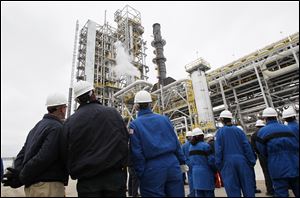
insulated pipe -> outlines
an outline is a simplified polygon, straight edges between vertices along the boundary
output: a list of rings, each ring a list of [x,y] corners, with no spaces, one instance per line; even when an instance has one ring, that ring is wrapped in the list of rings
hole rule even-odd
[[[189,80],[191,79],[185,78],[183,79],[181,79],[176,81],[172,83],[167,85],[168,86],[164,86],[162,90],[164,91],[165,90],[175,85],[185,81]],[[159,89],[153,92],[151,93],[155,94],[158,94],[161,90],[162,89]]]
[[[299,61],[297,56],[295,50],[293,50],[293,54],[296,61],[296,63],[299,69]],[[288,38],[290,42],[292,41],[291,37],[289,36]],[[293,48],[292,44],[288,45],[291,47],[289,48]],[[299,37],[299,33],[298,36]],[[298,38],[298,39],[299,39],[300,38]]]
[[[271,78],[275,78],[276,77],[284,74],[287,73],[291,72],[295,70],[299,70],[299,67],[296,62],[295,64],[290,65],[281,69],[275,71],[271,71],[267,70],[265,63],[262,67],[262,72],[265,76],[266,81],[267,80]]]
[[[150,86],[150,87],[154,86],[150,83],[144,80],[136,80],[136,81],[127,86],[114,94],[113,97],[115,98],[129,90],[135,86],[140,84],[144,84]]]
[[[288,55],[293,54],[293,50],[295,52],[299,51],[299,46],[297,46],[293,48],[286,51],[284,51],[280,53],[265,60],[262,60],[256,63],[254,63],[233,73],[226,74],[223,78],[232,78],[245,72],[245,70],[247,71],[253,69],[253,67],[263,65],[261,64],[266,64],[273,61],[278,60],[278,59]],[[219,79],[216,79],[208,82],[209,86],[211,86],[218,83]],[[208,75],[209,77],[209,74]]]
[[[223,88],[222,82],[221,81],[223,80],[219,80],[219,83],[221,90],[222,97],[224,106],[226,110],[228,110],[228,106],[226,102],[225,94]]]

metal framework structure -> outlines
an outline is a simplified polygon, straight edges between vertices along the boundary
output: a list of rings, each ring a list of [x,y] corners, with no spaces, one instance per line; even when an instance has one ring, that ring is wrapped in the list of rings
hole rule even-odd
[[[141,25],[141,13],[127,5],[121,10],[117,10],[114,14],[114,20],[117,24],[117,28],[112,27],[105,21],[103,27],[89,20],[80,31],[77,68],[76,78],[93,82],[98,97],[103,105],[114,106],[120,111],[127,124],[134,118],[136,113],[133,102],[134,94],[140,90],[148,90],[153,95],[153,111],[168,116],[173,122],[179,138],[184,137],[186,131],[191,130],[195,127],[200,127],[206,132],[214,131],[216,122],[221,111],[227,109],[233,112],[236,124],[242,125],[246,132],[250,133],[255,131],[255,121],[261,117],[262,110],[268,106],[274,107],[281,115],[282,110],[288,106],[299,105],[299,32],[265,47],[213,71],[206,73],[209,68],[209,64],[204,64],[205,62],[197,60],[186,66],[186,70],[190,73],[191,78],[182,79],[168,84],[162,84],[156,89],[152,89],[153,85],[146,81],[149,68],[145,64],[145,57],[146,43],[142,38],[145,29]],[[113,44],[117,41],[121,41],[131,57],[132,63],[140,72],[140,77],[130,84],[125,79],[116,79],[112,71],[112,66],[116,65],[116,50]],[[204,111],[213,113],[204,119]]]
[[[234,113],[236,124],[240,124],[248,134],[255,131],[255,121],[261,117],[262,110],[268,106],[276,109],[280,116],[284,107],[299,105],[299,32],[288,37],[265,47],[261,49],[213,71],[208,73],[207,77],[212,105],[214,109],[214,115],[216,120],[222,110],[227,109]]]
[[[150,83],[144,80],[138,80],[133,83],[117,92],[113,95],[114,101],[114,105],[121,114],[128,127],[130,123],[136,116],[136,110],[134,107],[134,99],[135,93],[136,93],[141,90],[145,90],[149,92],[153,85]],[[152,97],[156,102],[158,100],[157,99],[153,94]],[[154,105],[154,109],[158,108],[156,107],[158,106]]]
[[[198,113],[197,112],[193,90],[192,85],[192,81],[189,79],[181,79],[183,80],[178,80],[155,91],[151,93],[153,101],[152,109],[154,112],[168,116],[173,123],[176,132],[181,141],[184,141],[186,131],[191,130],[195,127],[199,125],[197,117]],[[150,92],[153,85],[146,81],[142,80],[138,80],[133,83],[117,92],[113,95],[115,100],[115,105],[121,114],[127,125],[135,118],[136,114],[136,110],[134,107],[134,97],[135,93],[141,90],[146,90]]]
[[[117,24],[117,32],[118,38],[121,42],[125,43],[125,46],[132,58],[134,66],[137,67],[141,74],[140,79],[144,80],[148,79],[147,73],[149,72],[149,68],[146,64],[145,60],[146,56],[145,50],[147,49],[146,45],[146,41],[142,40],[142,36],[144,32],[144,28],[141,24],[141,16],[140,12],[128,5],[127,5],[121,10],[117,10],[114,14],[114,20]]]
[[[80,31],[76,79],[79,80],[86,80],[94,84],[96,94],[100,101],[103,105],[112,106],[113,104],[113,94],[129,84],[130,83],[123,79],[116,79],[112,71],[112,67],[116,65],[116,50],[114,46],[114,42],[121,41],[127,49],[132,60],[132,64],[137,67],[140,73],[139,79],[147,79],[147,73],[150,69],[145,64],[145,58],[146,42],[143,41],[142,36],[144,29],[141,23],[141,16],[139,12],[130,6],[126,5],[122,10],[117,10],[114,15],[114,21],[117,22],[117,28],[114,28],[105,21],[102,26],[90,20],[89,20]]]
[[[202,127],[204,130],[204,126],[200,126],[200,124],[198,121],[198,114],[196,105],[195,101],[195,97],[192,84],[192,80],[188,78],[184,79],[178,80],[163,87],[151,93],[157,96],[157,103],[158,107],[157,112],[165,115],[169,117],[169,118],[173,123],[176,132],[181,142],[183,143],[186,132],[191,130],[196,127]]]

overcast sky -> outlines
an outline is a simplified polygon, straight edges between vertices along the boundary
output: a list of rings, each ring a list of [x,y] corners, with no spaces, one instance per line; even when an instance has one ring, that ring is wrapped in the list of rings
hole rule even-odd
[[[166,40],[164,51],[166,59],[167,75],[177,79],[184,78],[188,76],[184,69],[185,65],[198,57],[202,57],[211,64],[212,68],[218,68],[254,51],[294,33],[299,32],[299,2],[191,2],[128,2],[124,1],[112,2],[11,2],[1,1],[1,157],[15,156],[24,144],[27,134],[42,117],[46,112],[45,101],[48,94],[57,91],[67,94],[71,78],[71,68],[76,19],[79,19],[80,29],[90,19],[101,25],[104,23],[105,10],[107,10],[107,20],[109,24],[115,27],[114,16],[115,11],[122,8],[127,4],[141,12],[142,24],[145,30],[143,37],[147,42],[147,54],[146,63],[150,67],[149,80],[153,84],[156,80],[156,71],[152,62],[154,48],[151,46],[152,36],[152,25],[160,22],[162,38]]]

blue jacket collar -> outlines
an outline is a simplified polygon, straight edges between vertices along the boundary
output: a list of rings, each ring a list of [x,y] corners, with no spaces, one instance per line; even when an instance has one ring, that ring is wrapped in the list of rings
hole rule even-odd
[[[148,109],[143,109],[138,111],[138,117],[146,114],[150,114],[153,113],[150,108],[146,108]]]

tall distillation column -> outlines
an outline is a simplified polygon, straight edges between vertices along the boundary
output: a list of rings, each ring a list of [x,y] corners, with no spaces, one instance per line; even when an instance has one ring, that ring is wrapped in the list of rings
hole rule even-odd
[[[210,65],[206,61],[201,58],[198,58],[198,59],[189,64],[185,66],[186,71],[190,74],[192,81],[195,99],[198,115],[198,121],[201,129],[206,131],[215,129],[214,119],[208,88],[207,80],[204,72],[210,69]]]
[[[166,43],[166,41],[161,37],[160,24],[156,23],[154,24],[153,25],[153,31],[154,39],[151,43],[152,47],[154,47],[155,48],[154,53],[156,56],[153,60],[152,59],[153,63],[157,65],[158,75],[159,84],[162,85],[164,85],[164,80],[166,77],[166,67],[165,63],[166,59],[164,56],[163,51],[163,47]]]

